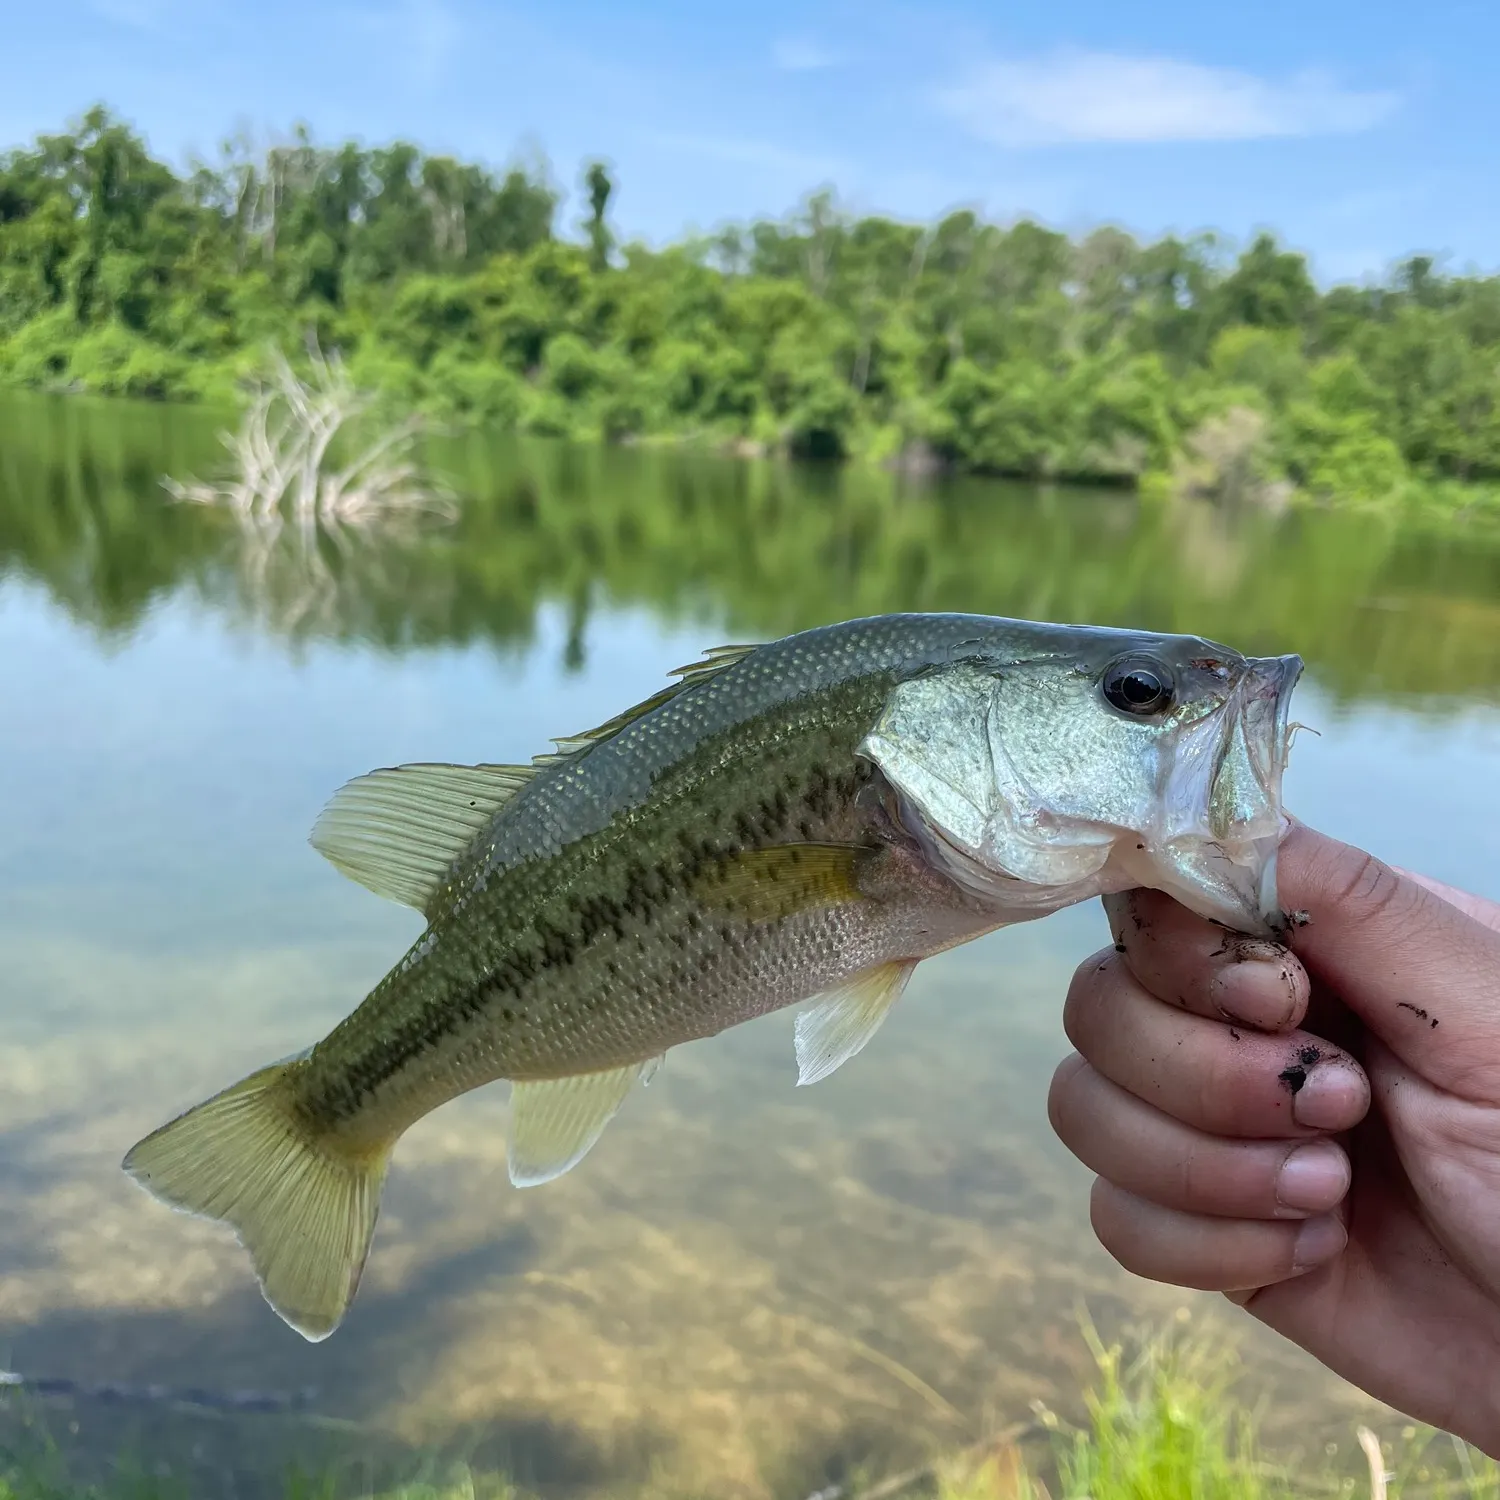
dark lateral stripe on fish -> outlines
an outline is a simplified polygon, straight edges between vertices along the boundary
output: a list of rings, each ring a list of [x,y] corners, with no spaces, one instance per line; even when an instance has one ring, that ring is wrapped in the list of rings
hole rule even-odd
[[[325,1339],[341,1322],[363,1274],[391,1152],[407,1128],[445,1102],[502,1078],[513,1084],[506,1147],[510,1181],[531,1188],[569,1171],[591,1150],[630,1092],[672,1048],[794,1004],[798,1083],[814,1083],[844,1065],[874,1038],[918,962],[990,931],[1132,883],[1162,889],[1199,914],[1255,933],[1274,930],[1275,849],[1286,828],[1280,802],[1296,657],[1249,659],[1198,637],[954,615],[904,615],[845,622],[749,650],[712,652],[681,681],[525,767],[426,763],[376,770],[345,784],[314,828],[313,845],[348,876],[426,916],[429,928],[353,1014],[300,1058],[260,1069],[141,1139],[124,1168],[162,1201],[234,1226],[272,1307],[309,1340]],[[1161,690],[1148,699],[1113,691],[1134,674]]]
[[[690,830],[679,830],[678,851],[649,866],[633,862],[623,871],[624,894],[571,893],[564,903],[577,920],[571,928],[560,927],[541,915],[532,920],[533,941],[528,944],[523,933],[514,935],[506,953],[496,958],[483,983],[439,996],[420,1013],[392,1028],[378,1054],[352,1061],[335,1089],[330,1082],[303,1103],[302,1113],[312,1126],[330,1128],[352,1119],[386,1083],[506,997],[514,1002],[497,1010],[505,1025],[518,1025],[526,1020],[525,991],[541,972],[555,973],[570,967],[600,939],[611,936],[621,944],[651,925],[658,911],[676,897],[701,886],[708,871],[734,854],[715,838],[694,840]],[[837,802],[851,800],[871,775],[867,767],[838,777],[817,761],[809,767],[795,806],[811,819],[824,819]],[[790,830],[805,838],[813,825],[805,819],[792,831],[787,826],[793,809],[787,794],[779,788],[755,807],[756,817],[736,812],[731,833],[745,848],[782,837]],[[729,815],[727,807],[707,810],[706,821],[717,822]],[[707,972],[718,959],[709,953],[698,958],[700,972]],[[721,936],[732,946],[737,933],[726,925]],[[691,911],[687,919],[694,928],[702,918]]]

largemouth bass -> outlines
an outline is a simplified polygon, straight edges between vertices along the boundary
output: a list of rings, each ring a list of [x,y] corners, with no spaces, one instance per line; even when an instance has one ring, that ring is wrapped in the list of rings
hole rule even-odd
[[[167,1204],[231,1224],[250,1254],[265,1298],[286,1322],[313,1341],[338,1327],[361,1280],[391,1149],[409,1125],[452,1098],[498,1079],[513,1084],[507,1164],[516,1185],[542,1184],[573,1167],[593,1145],[632,1087],[670,1048],[800,1001],[794,1039],[800,1084],[826,1077],[870,1041],[920,960],[995,929],[1113,890],[1156,886],[1206,916],[1249,933],[1277,930],[1275,853],[1286,826],[1280,795],[1298,657],[1249,659],[1205,639],[958,615],[899,615],[844,622],[757,646],[719,647],[649,700],[526,766],[405,765],[356,778],[334,797],[313,829],[312,843],[347,875],[426,914],[425,933],[352,1014],[306,1053],[262,1070],[149,1135],[126,1156],[125,1169]]]

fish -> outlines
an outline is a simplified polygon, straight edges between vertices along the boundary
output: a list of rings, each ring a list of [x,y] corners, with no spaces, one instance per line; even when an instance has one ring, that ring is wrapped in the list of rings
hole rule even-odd
[[[409,764],[376,770],[346,783],[318,817],[310,841],[344,875],[425,915],[426,930],[353,1012],[308,1050],[259,1071],[147,1135],[125,1156],[124,1170],[168,1206],[229,1224],[248,1253],[263,1296],[282,1319],[311,1342],[327,1338],[345,1318],[367,1261],[391,1152],[406,1128],[456,1095],[509,1080],[508,1175],[521,1188],[550,1182],[583,1160],[630,1093],[673,1048],[794,1004],[798,1084],[825,1079],[871,1042],[920,961],[996,929],[1127,888],[1156,887],[1225,927],[1265,936],[1287,926],[1276,904],[1276,851],[1290,824],[1280,802],[1300,657],[1250,658],[1200,637],[951,614],[892,614],[826,625],[766,643],[713,648],[647,700],[524,765]]]

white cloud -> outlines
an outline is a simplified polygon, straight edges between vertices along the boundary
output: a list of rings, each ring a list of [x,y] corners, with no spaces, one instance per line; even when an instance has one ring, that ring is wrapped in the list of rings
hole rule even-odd
[[[1349,133],[1368,129],[1390,114],[1400,102],[1394,93],[1346,89],[1324,72],[1306,71],[1279,82],[1242,71],[1172,59],[1069,50],[1039,58],[991,60],[977,65],[937,96],[941,108],[979,137],[1004,146],[1098,143],[1206,142]]]
[[[779,39],[775,44],[773,55],[776,67],[783,71],[797,72],[822,70],[838,66],[842,60],[841,56],[817,42],[807,38],[788,37]]]

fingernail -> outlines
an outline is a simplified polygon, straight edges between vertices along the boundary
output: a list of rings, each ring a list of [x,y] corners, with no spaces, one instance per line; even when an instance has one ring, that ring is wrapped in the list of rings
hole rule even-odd
[[[1352,1065],[1339,1058],[1332,1058],[1306,1069],[1300,1086],[1294,1090],[1292,1113],[1298,1123],[1309,1128],[1321,1130],[1347,1130],[1361,1118],[1368,1103],[1368,1091],[1364,1078]],[[1301,1069],[1288,1069],[1293,1075]]]
[[[1286,951],[1265,944],[1265,952],[1255,951],[1241,956],[1215,973],[1210,984],[1210,997],[1216,1008],[1228,1018],[1262,1030],[1275,1030],[1286,1026],[1296,1012],[1299,994]]]
[[[1289,950],[1283,945],[1272,940],[1241,934],[1230,934],[1227,940],[1232,946],[1234,959],[1238,962],[1282,962],[1287,958]]]
[[[1317,1142],[1295,1148],[1285,1159],[1277,1177],[1276,1194],[1278,1203],[1289,1209],[1326,1213],[1344,1196],[1349,1184],[1349,1171],[1344,1153],[1331,1143]]]
[[[1341,1253],[1347,1242],[1347,1232],[1342,1222],[1335,1215],[1323,1215],[1305,1221],[1298,1231],[1294,1245],[1293,1271],[1303,1271],[1324,1263]]]

